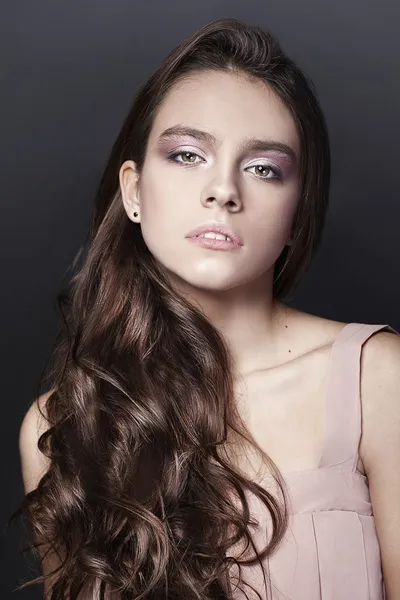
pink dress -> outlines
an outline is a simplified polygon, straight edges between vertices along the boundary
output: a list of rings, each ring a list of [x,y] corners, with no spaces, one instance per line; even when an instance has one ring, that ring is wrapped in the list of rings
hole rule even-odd
[[[263,599],[276,600],[385,600],[385,595],[379,543],[376,531],[367,478],[357,470],[358,453],[361,431],[360,372],[361,346],[375,332],[385,329],[400,336],[390,325],[348,323],[339,333],[332,347],[326,394],[326,435],[318,469],[283,473],[289,492],[289,527],[281,544],[265,564],[269,569],[272,585],[267,597],[259,565],[242,567],[243,578],[255,588]],[[270,523],[265,508],[254,495],[248,496],[253,516],[262,524]],[[234,588],[236,581],[233,567],[231,581],[233,597],[238,600],[247,597]],[[256,542],[260,530],[254,529],[254,539],[258,549],[265,547],[265,532],[261,543]],[[273,492],[275,481],[268,477],[264,486]],[[250,600],[259,597],[249,588],[243,587]]]

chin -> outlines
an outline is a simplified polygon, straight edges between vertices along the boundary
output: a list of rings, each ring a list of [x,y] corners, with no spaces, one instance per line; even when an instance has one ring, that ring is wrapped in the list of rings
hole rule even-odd
[[[179,288],[183,288],[185,292],[195,291],[214,294],[221,294],[240,287],[243,283],[239,281],[230,279],[229,281],[227,277],[213,277],[209,276],[199,277],[193,277],[193,275],[186,277],[184,275],[173,272],[171,275],[173,283],[177,284]]]

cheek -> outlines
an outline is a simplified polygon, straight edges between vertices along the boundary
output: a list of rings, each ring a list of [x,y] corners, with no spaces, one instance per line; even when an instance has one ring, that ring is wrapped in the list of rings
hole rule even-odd
[[[154,180],[147,179],[140,191],[140,198],[141,216],[142,230],[145,229],[150,233],[159,229],[164,225],[170,209],[168,198],[163,185],[162,178],[158,179],[154,178]]]
[[[172,200],[169,194],[162,185],[162,181],[148,187],[141,192],[141,231],[145,242],[151,252],[159,258],[171,251],[177,244],[179,232],[179,222],[180,212],[177,206],[176,201]]]
[[[162,169],[157,171],[157,176],[147,177],[143,182],[140,192],[140,197],[142,229],[144,237],[152,238],[157,235],[162,235],[164,240],[176,240],[176,236],[180,234],[182,237],[186,232],[186,228],[181,224],[191,222],[191,204],[190,202],[193,197],[193,192],[182,186],[182,182],[174,182],[174,178],[169,175],[163,178]]]
[[[297,186],[293,186],[293,189],[288,189],[281,199],[279,197],[272,213],[271,223],[275,226],[271,229],[277,230],[276,233],[281,233],[285,238],[292,228],[294,218],[299,204],[299,193]]]
[[[283,251],[291,232],[293,221],[297,206],[297,198],[293,197],[293,201],[286,196],[281,202],[268,203],[265,209],[258,212],[257,217],[251,226],[246,228],[246,237],[249,241],[249,249],[251,257],[250,261],[257,265],[272,265],[277,259]]]
[[[284,248],[288,236],[285,235],[282,229],[276,226],[264,226],[262,230],[255,232],[251,239],[249,247],[248,260],[249,264],[253,266],[256,270],[260,269],[262,270],[271,266],[279,256]]]
[[[285,194],[281,197],[267,198],[263,207],[256,213],[251,230],[259,243],[264,238],[264,242],[269,241],[279,244],[281,240],[285,240],[292,227],[293,219],[297,209],[298,201],[297,194],[289,195]]]

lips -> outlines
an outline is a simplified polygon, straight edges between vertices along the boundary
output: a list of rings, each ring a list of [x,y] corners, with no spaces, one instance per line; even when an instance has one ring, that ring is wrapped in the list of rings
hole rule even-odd
[[[185,237],[189,238],[196,237],[205,233],[210,232],[218,233],[224,235],[228,237],[236,244],[242,246],[243,242],[239,235],[234,232],[230,227],[222,223],[212,222],[208,222],[202,224],[194,229],[188,233]]]

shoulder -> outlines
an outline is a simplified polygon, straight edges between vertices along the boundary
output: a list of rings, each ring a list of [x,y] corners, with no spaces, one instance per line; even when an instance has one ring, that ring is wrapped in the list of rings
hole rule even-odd
[[[27,437],[29,437],[35,434],[35,438],[42,434],[47,428],[47,409],[46,411],[47,402],[49,398],[55,390],[53,389],[34,400],[25,414],[20,429],[20,440],[25,441]]]
[[[390,403],[394,401],[397,393],[400,393],[400,335],[386,330],[381,330],[371,335],[364,343],[362,347],[360,363],[361,377],[361,388],[362,396],[367,408],[371,410],[382,408],[381,402],[385,402]],[[379,396],[383,397],[380,402],[376,401]]]
[[[362,440],[362,459],[368,479],[374,518],[381,551],[383,569],[385,576],[385,586],[388,592],[395,594],[399,588],[398,567],[400,560],[400,505],[399,501],[400,493],[400,337],[393,332],[380,330],[367,339],[363,346],[361,364],[361,392],[363,419]]]
[[[390,331],[380,330],[369,337],[364,343],[362,347],[360,363],[360,392],[362,405],[363,431],[362,458],[367,474],[370,476],[374,470],[382,469],[381,461],[393,459],[400,465],[400,454],[392,457],[390,455],[390,439],[400,439],[400,336]],[[400,444],[397,448],[400,452]]]
[[[397,376],[400,357],[400,335],[387,330],[379,330],[371,335],[364,343],[362,348],[361,361],[364,368],[364,375],[373,385],[374,379],[380,375]]]
[[[45,473],[49,466],[49,459],[41,453],[38,447],[38,441],[41,435],[49,428],[49,424],[47,420],[46,404],[48,399],[54,391],[53,389],[38,398],[31,404],[22,421],[19,432],[19,448],[22,474],[25,491],[26,494],[36,488],[41,478]]]

